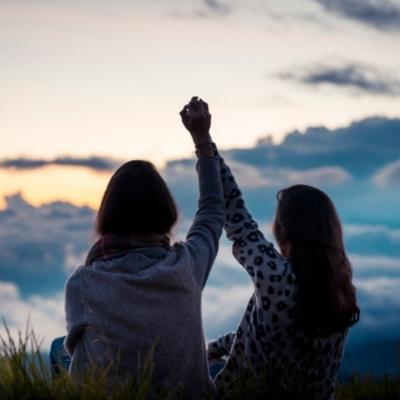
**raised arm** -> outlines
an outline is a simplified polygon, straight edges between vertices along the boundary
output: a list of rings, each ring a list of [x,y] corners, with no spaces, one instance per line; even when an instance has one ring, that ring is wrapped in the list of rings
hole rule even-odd
[[[211,137],[209,132],[211,121],[211,117],[205,103],[197,98],[193,98],[191,102],[182,109],[181,114],[182,121],[184,125],[190,133],[196,147],[196,154],[199,159],[196,167],[199,179],[199,195],[198,208],[191,226],[187,235],[185,244],[188,248],[192,256],[193,264],[193,273],[199,285],[204,287],[218,250],[219,239],[222,233],[224,218],[224,205],[219,160],[214,154]]]
[[[256,291],[262,287],[267,288],[270,292],[275,291],[286,285],[287,262],[274,247],[272,243],[266,240],[257,223],[252,217],[247,208],[241,192],[232,172],[224,160],[218,152],[216,147],[214,147],[214,154],[218,156],[220,160],[225,206],[225,219],[224,226],[228,239],[233,241],[233,255],[246,270],[252,279],[255,287]]]

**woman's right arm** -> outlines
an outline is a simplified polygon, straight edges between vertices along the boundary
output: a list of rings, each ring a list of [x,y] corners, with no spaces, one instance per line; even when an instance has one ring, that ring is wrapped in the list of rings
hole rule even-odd
[[[203,288],[207,280],[208,276],[217,254],[220,237],[222,233],[224,218],[224,206],[222,186],[219,161],[218,157],[214,156],[211,138],[209,132],[211,121],[211,117],[204,105],[205,103],[194,98],[181,112],[182,122],[191,134],[196,148],[196,153],[199,159],[196,168],[199,180],[199,195],[198,208],[191,226],[187,235],[185,244],[192,256],[193,264],[193,272],[197,282]]]

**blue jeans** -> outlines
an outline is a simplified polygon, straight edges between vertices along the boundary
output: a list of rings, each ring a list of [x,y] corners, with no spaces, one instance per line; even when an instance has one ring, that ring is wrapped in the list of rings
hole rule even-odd
[[[49,354],[52,376],[54,377],[58,375],[62,370],[68,371],[69,366],[71,362],[70,356],[68,355],[64,346],[64,342],[65,336],[54,339],[51,345],[50,350],[50,354]]]
[[[209,370],[211,378],[214,379],[218,373],[222,370],[225,364],[223,363],[218,363],[209,367]]]

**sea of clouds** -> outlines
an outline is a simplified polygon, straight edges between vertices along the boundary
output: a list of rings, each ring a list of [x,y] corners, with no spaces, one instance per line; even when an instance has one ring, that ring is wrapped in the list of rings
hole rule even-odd
[[[394,347],[400,342],[400,158],[400,121],[383,118],[370,118],[332,132],[323,127],[309,129],[304,133],[292,132],[281,145],[274,145],[267,139],[259,141],[253,148],[228,150],[224,153],[242,188],[249,207],[264,233],[272,240],[270,225],[276,205],[276,193],[280,188],[297,183],[305,183],[321,187],[333,198],[343,222],[347,249],[354,268],[354,278],[362,311],[361,321],[350,333],[345,361],[346,368],[381,372],[395,367]],[[13,333],[24,329],[28,319],[46,349],[54,337],[65,334],[64,307],[64,284],[69,274],[84,261],[86,252],[95,238],[93,229],[95,210],[62,202],[55,202],[35,207],[26,202],[20,194],[8,196],[6,208],[0,212],[0,313]],[[206,337],[211,338],[235,329],[252,291],[252,283],[247,274],[233,258],[229,242],[224,238],[221,242],[219,254],[204,293],[203,314]],[[193,159],[170,161],[162,172],[174,194],[180,210],[180,221],[174,236],[175,240],[183,240],[194,214],[197,200],[197,185]]]

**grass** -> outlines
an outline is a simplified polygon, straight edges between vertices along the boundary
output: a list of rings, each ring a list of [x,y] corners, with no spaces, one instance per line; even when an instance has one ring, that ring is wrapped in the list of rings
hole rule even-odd
[[[340,385],[339,383],[337,390],[337,399],[344,400],[400,400],[400,375],[398,374],[395,376],[386,376],[378,380],[372,377],[366,376],[354,376],[350,383]]]
[[[19,333],[17,341],[13,339],[7,327],[5,326],[6,334],[5,338],[0,337],[0,400],[7,400],[112,400],[116,399],[127,400],[144,400],[149,398],[152,393],[151,378],[153,366],[151,362],[144,362],[141,374],[135,379],[128,379],[111,384],[106,378],[108,370],[91,369],[90,373],[82,374],[79,385],[73,381],[66,371],[62,370],[56,377],[52,377],[50,365],[45,360],[33,332],[27,329],[23,334]],[[160,399],[167,398],[165,393],[159,393],[155,398]]]
[[[56,378],[52,377],[50,368],[43,356],[38,343],[32,331],[27,328],[24,333],[20,333],[18,339],[13,339],[6,326],[6,333],[5,338],[0,338],[0,400],[127,400],[164,399],[177,398],[177,393],[173,394],[160,390],[155,394],[151,387],[151,379],[153,368],[151,361],[145,362],[141,373],[135,378],[110,384],[106,379],[107,371],[94,370],[82,376],[79,384],[74,383],[70,376],[63,370]],[[354,376],[347,384],[338,384],[336,398],[338,400],[400,400],[400,373],[395,376],[387,376],[378,380],[367,376]],[[243,379],[234,399],[250,399],[287,400],[277,393],[273,392],[267,378],[262,385],[249,376]]]

